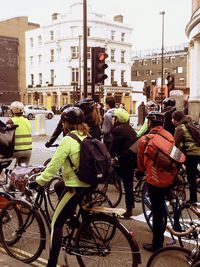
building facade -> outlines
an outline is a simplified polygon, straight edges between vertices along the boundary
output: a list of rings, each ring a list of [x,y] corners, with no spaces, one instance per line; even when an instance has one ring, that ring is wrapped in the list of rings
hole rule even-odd
[[[162,56],[161,49],[154,49],[141,51],[137,51],[133,52],[132,57],[132,64],[131,77],[132,81],[143,81],[145,85],[144,92],[148,99],[152,99],[157,101],[161,101],[162,97],[166,97],[169,93],[167,85],[168,85],[170,76],[174,78],[174,89],[180,90],[184,91],[185,99],[186,101],[189,95],[188,78],[188,44],[182,44],[184,45],[169,47],[165,47],[163,58],[163,70],[162,67]],[[164,94],[161,98],[161,88],[162,70],[164,80],[163,84]]]
[[[5,20],[0,21],[0,47],[1,45],[0,56],[1,59],[0,64],[0,78],[1,76],[0,85],[0,103],[6,104],[10,104],[14,100],[21,100],[23,103],[24,94],[26,86],[25,56],[25,31],[39,27],[38,24],[28,22],[28,17],[16,17]]]
[[[188,36],[189,40],[189,77],[190,87],[189,108],[189,113],[192,117],[195,120],[200,122],[200,77],[199,73],[200,65],[200,0],[192,0],[192,15],[190,20],[186,27],[186,35]]]
[[[82,17],[83,9],[83,1],[74,1],[67,12],[63,14],[54,13],[50,22],[37,29],[31,30],[26,32],[26,72],[27,76],[26,84],[27,88],[26,93],[26,103],[31,104],[35,102],[34,95],[35,91],[39,93],[38,103],[44,105],[48,108],[55,106],[58,110],[63,104],[72,103],[83,93],[83,76],[84,72],[83,67],[83,21]],[[106,60],[108,67],[104,72],[109,76],[105,81],[104,87],[95,87],[101,97],[108,95],[113,95],[118,103],[125,103],[127,109],[131,110],[131,40],[132,28],[123,22],[123,15],[115,16],[113,20],[107,20],[104,15],[95,13],[88,5],[87,12],[87,46],[88,55],[87,67],[88,97],[91,93],[91,47],[105,47],[108,57]]]

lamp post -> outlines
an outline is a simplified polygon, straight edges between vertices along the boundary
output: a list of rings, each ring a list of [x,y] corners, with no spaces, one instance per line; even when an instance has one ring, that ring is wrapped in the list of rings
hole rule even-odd
[[[82,35],[79,35],[79,82],[80,94],[80,98],[82,98],[82,94],[81,85],[82,82],[81,81],[82,77],[80,76],[82,75],[81,72],[81,68],[82,68],[81,64],[82,56],[81,57],[82,53],[81,55],[82,51],[81,46],[81,41]]]
[[[84,60],[84,98],[87,98],[87,0],[83,0],[83,52],[84,58],[83,56]]]
[[[163,89],[164,79],[163,75],[164,69],[164,19],[165,11],[162,11],[158,14],[161,15],[162,15],[162,41],[161,56],[161,72],[162,70],[161,77],[161,103],[163,100]]]

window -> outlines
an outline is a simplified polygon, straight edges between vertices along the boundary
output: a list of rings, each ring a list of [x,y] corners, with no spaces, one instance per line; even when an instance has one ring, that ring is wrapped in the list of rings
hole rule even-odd
[[[125,51],[121,51],[121,63],[125,63]]]
[[[115,62],[115,50],[113,49],[111,49],[111,62]]]
[[[161,64],[161,58],[157,58],[157,64]]]
[[[33,56],[30,56],[30,65],[33,65]]]
[[[38,76],[39,84],[42,85],[42,73],[39,73]]]
[[[78,82],[79,76],[79,72],[78,68],[72,68],[72,82]]]
[[[41,46],[42,44],[42,36],[40,34],[38,37],[38,46]]]
[[[88,68],[87,71],[87,82],[91,82],[91,68]]]
[[[87,59],[90,59],[91,57],[91,47],[87,47]]]
[[[42,55],[38,55],[38,63],[40,64],[42,61]]]
[[[147,64],[147,60],[143,60],[143,65],[146,66]]]
[[[51,49],[50,52],[50,62],[54,62],[54,49]]]
[[[54,31],[50,31],[50,40],[54,40]]]
[[[115,40],[115,31],[111,31],[111,40]]]
[[[177,68],[173,68],[173,74],[176,74],[178,72],[178,68],[176,67]]]
[[[115,80],[115,70],[113,69],[111,69],[111,84],[113,84]]]
[[[175,63],[175,57],[171,57],[170,60],[171,63]]]
[[[153,65],[156,64],[156,59],[154,59],[156,58],[152,59],[152,63]]]
[[[179,78],[179,81],[180,85],[184,85],[185,81],[185,79],[183,78]]]
[[[151,74],[150,70],[146,70],[146,76],[150,76],[150,72]]]
[[[165,73],[163,74],[168,74],[168,68],[164,68],[163,72]]]
[[[71,58],[73,59],[77,59],[79,55],[79,47],[78,46],[75,46],[71,47]]]
[[[87,36],[90,36],[91,32],[91,27],[87,27]]]
[[[121,42],[124,42],[125,40],[125,33],[122,32],[121,35]]]
[[[51,77],[50,78],[52,86],[54,83],[54,79],[55,75],[54,74],[54,70],[52,69],[51,68],[50,73]]]
[[[125,81],[125,71],[123,69],[121,72],[121,83],[122,85]]]
[[[178,67],[178,73],[183,73],[183,67]]]
[[[29,41],[30,47],[33,48],[33,38],[30,38]]]
[[[139,60],[138,63],[139,66],[142,66],[143,65],[143,61],[141,60]]]
[[[34,74],[31,74],[30,77],[31,81],[31,85],[34,85]]]
[[[170,63],[170,58],[169,57],[165,57],[165,63]]]

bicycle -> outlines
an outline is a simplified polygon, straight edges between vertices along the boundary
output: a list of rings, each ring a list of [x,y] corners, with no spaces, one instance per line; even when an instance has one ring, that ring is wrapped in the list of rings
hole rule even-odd
[[[168,226],[167,225],[167,230],[174,236],[181,238],[187,238],[193,236],[196,243],[196,245],[194,249],[193,250],[189,250],[181,247],[171,246],[160,249],[152,255],[148,261],[147,266],[148,267],[157,267],[162,266],[169,267],[167,266],[174,267],[180,266],[183,267],[187,267],[191,266],[194,267],[198,267],[200,262],[200,251],[198,243],[198,238],[200,227],[199,221],[198,223],[193,224],[186,230],[182,232],[178,232],[176,231],[172,228]],[[184,208],[189,208],[199,219],[200,217],[200,212],[191,205],[190,204],[186,204],[185,203]]]
[[[62,246],[66,254],[75,255],[80,266],[95,266],[95,262],[100,266],[110,266],[111,264],[115,266],[129,266],[136,267],[141,261],[139,248],[137,243],[133,236],[117,218],[116,214],[119,212],[119,209],[95,207],[95,202],[84,202],[84,198],[80,197],[76,216],[72,216],[66,221],[65,230],[67,234],[63,236]],[[44,189],[38,192],[34,200],[33,204],[23,200],[12,200],[3,208],[0,214],[0,237],[3,247],[9,255],[25,263],[30,263],[34,261],[41,255],[46,243],[46,236],[45,225],[50,233],[50,217],[47,202],[47,198]],[[29,197],[32,193],[27,187],[26,193]],[[93,199],[90,196],[89,200]]]

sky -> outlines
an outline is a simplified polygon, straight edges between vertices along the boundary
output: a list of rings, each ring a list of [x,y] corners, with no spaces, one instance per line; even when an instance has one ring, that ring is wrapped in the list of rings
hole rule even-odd
[[[87,0],[88,4],[90,4],[93,10],[99,13],[105,14],[107,19],[111,19],[116,15],[120,14],[124,16],[124,22],[134,28],[133,29],[132,38],[133,50],[139,50],[155,48],[160,48],[162,44],[162,16],[158,13],[165,10],[164,23],[164,46],[180,45],[188,41],[187,37],[185,34],[185,28],[191,17],[191,6],[192,0]],[[51,20],[51,15],[55,12],[65,13],[68,9],[69,4],[75,0],[0,0],[1,7],[0,12],[0,19],[4,19],[19,16],[28,16],[30,22],[42,24]]]

